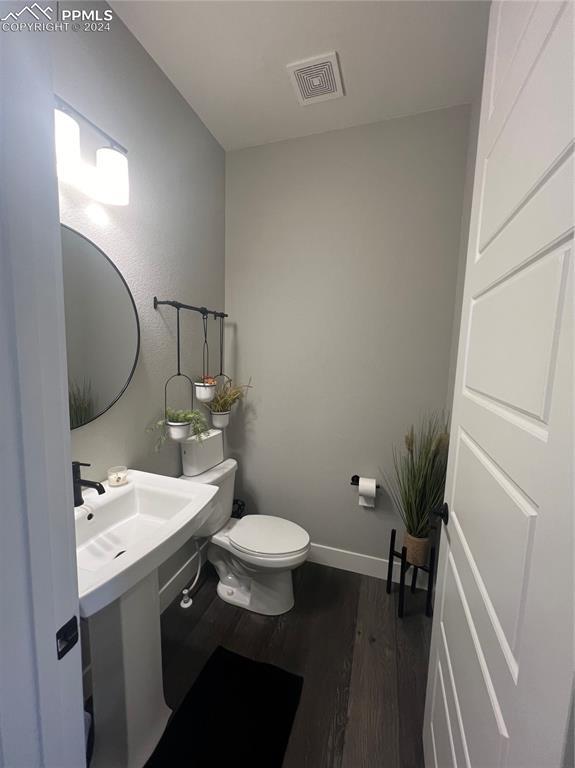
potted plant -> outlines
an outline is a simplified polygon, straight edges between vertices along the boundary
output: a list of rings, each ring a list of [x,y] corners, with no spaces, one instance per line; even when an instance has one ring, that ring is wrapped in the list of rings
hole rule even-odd
[[[394,477],[387,480],[387,487],[396,508],[406,528],[403,545],[407,548],[407,561],[415,566],[424,566],[427,562],[431,521],[431,512],[443,503],[449,439],[448,426],[443,417],[435,414],[423,420],[417,430],[412,426],[405,437],[405,449],[402,453],[394,448],[393,454],[394,468]]]
[[[215,393],[209,405],[213,427],[222,429],[228,426],[230,414],[233,405],[238,402],[243,398],[245,391],[250,385],[234,385],[231,379],[228,379]]]
[[[177,410],[168,408],[165,417],[157,421],[155,425],[147,431],[152,431],[156,429],[160,429],[160,436],[155,448],[158,452],[168,437],[176,441],[181,441],[187,438],[191,434],[200,438],[203,432],[207,430],[208,426],[205,417],[197,410]]]
[[[216,389],[216,379],[210,376],[203,376],[200,380],[195,382],[195,395],[199,402],[208,403],[213,399]]]

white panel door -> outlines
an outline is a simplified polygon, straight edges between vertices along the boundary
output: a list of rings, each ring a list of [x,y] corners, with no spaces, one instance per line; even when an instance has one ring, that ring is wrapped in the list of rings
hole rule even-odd
[[[424,727],[426,768],[560,767],[562,761],[573,678],[574,359],[573,244],[574,127],[573,122],[573,3],[544,2],[495,2],[491,8],[453,412],[446,498],[450,508],[450,521],[442,536]]]
[[[69,651],[58,660],[57,631],[79,613],[71,469],[62,267],[54,140],[54,100],[49,69],[49,33],[0,31],[0,768],[82,768],[85,764],[84,724],[80,643],[69,645]],[[0,18],[10,10],[21,10],[21,5],[1,3]]]

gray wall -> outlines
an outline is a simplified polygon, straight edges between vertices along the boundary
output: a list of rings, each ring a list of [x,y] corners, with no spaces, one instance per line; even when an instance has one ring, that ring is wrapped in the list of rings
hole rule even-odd
[[[251,376],[255,387],[228,431],[228,450],[240,460],[238,491],[254,511],[286,517],[306,527],[315,543],[376,557],[386,557],[389,529],[397,520],[383,492],[374,511],[360,508],[349,480],[353,473],[382,479],[382,469],[390,470],[391,445],[401,442],[407,427],[425,411],[446,407],[467,151],[469,108],[464,106],[227,153],[226,160],[226,310],[232,317],[227,336],[229,371],[244,382]]]
[[[224,152],[200,120],[118,18],[113,19],[111,32],[52,34],[53,79],[55,92],[129,149],[130,203],[127,207],[100,206],[70,187],[63,188],[60,201],[62,222],[79,231],[104,250],[121,271],[134,296],[141,323],[141,352],[135,375],[123,396],[108,412],[92,423],[72,432],[72,458],[93,463],[84,475],[96,479],[104,478],[108,467],[119,464],[168,475],[180,474],[179,449],[167,442],[160,454],[154,452],[155,436],[146,432],[146,427],[163,414],[165,377],[175,372],[175,310],[155,311],[152,305],[153,296],[218,307],[224,304]],[[201,373],[201,318],[190,313],[182,319],[183,371]],[[191,545],[159,573],[162,583],[195,551]],[[81,124],[83,148],[97,147],[93,131]],[[216,324],[211,322],[214,350],[218,339]]]
[[[62,222],[81,232],[103,249],[121,271],[134,296],[141,323],[141,353],[135,376],[125,394],[110,411],[91,424],[72,432],[73,456],[93,464],[86,476],[104,478],[108,467],[118,463],[175,476],[181,470],[177,446],[167,444],[159,455],[153,452],[154,437],[145,431],[148,424],[163,413],[164,379],[176,369],[174,310],[154,311],[152,304],[153,295],[217,307],[224,304],[224,152],[211,134],[131,34],[116,17],[111,32],[53,35],[54,91],[128,148],[131,200],[128,207],[100,206],[69,187],[63,188],[60,201]],[[201,372],[201,319],[197,316],[182,316],[183,367],[186,372]],[[92,132],[82,124],[82,142],[89,146]],[[217,330],[212,322],[213,344],[217,342]]]

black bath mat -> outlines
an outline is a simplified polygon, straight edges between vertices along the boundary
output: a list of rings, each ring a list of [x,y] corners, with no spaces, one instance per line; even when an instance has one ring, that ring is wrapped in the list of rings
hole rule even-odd
[[[160,742],[145,768],[201,768],[231,766],[249,766],[253,768],[281,768],[303,685],[303,678],[271,665],[247,659],[220,646],[213,653],[177,711],[172,717]]]

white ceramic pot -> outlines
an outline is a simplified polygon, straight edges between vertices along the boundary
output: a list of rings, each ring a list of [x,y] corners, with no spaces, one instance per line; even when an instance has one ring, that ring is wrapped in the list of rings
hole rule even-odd
[[[179,441],[184,440],[189,436],[191,423],[189,422],[185,423],[179,422],[166,422],[168,436],[173,440]]]
[[[213,399],[216,389],[216,384],[206,384],[199,382],[195,382],[195,392],[197,400],[204,403],[209,402]]]
[[[228,426],[229,422],[230,415],[230,411],[225,412],[211,412],[211,416],[213,427],[217,429],[222,429]]]

